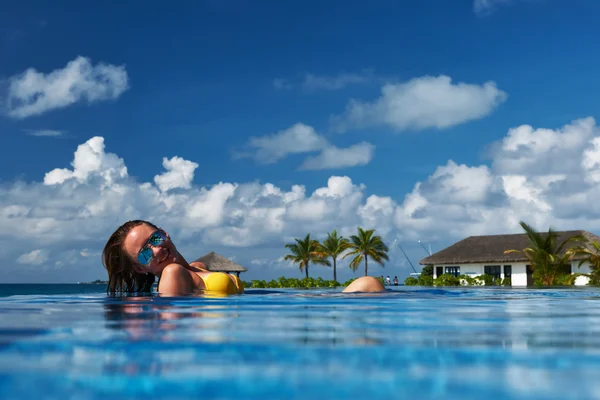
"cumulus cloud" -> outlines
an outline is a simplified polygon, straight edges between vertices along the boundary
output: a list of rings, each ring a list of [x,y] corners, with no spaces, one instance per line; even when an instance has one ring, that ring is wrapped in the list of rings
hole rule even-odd
[[[600,137],[595,137],[589,141],[590,146],[584,151],[583,155],[583,159],[581,160],[581,164],[583,168],[586,172],[585,179],[587,182],[592,184],[596,183],[600,183]]]
[[[6,99],[7,113],[10,117],[21,119],[41,114],[56,109],[63,108],[81,101],[86,101],[91,104],[99,101],[116,99],[129,88],[127,73],[124,66],[117,66],[109,64],[100,63],[94,66],[88,58],[80,56],[68,63],[64,68],[55,70],[47,74],[38,71],[33,68],[28,69],[22,73],[11,77],[8,81],[8,91]]]
[[[520,232],[518,220],[524,220],[539,228],[600,230],[600,205],[594,200],[600,196],[598,177],[600,131],[593,118],[586,118],[555,128],[514,127],[493,148],[491,163],[483,165],[464,165],[451,160],[436,168],[427,179],[415,183],[413,189],[404,196],[394,198],[384,193],[367,193],[367,187],[347,176],[332,176],[319,187],[310,191],[298,183],[285,188],[266,182],[221,182],[200,188],[189,179],[189,187],[179,186],[177,190],[162,190],[157,182],[140,182],[127,175],[124,161],[115,154],[105,151],[103,137],[92,138],[78,147],[71,168],[48,173],[44,182],[0,182],[0,239],[6,244],[0,248],[1,259],[57,266],[47,272],[36,270],[36,279],[49,282],[60,272],[62,279],[87,280],[105,276],[97,257],[110,233],[125,220],[141,218],[153,221],[169,231],[184,255],[198,257],[212,250],[233,256],[243,265],[251,267],[246,279],[270,278],[285,274],[277,270],[278,260],[286,253],[282,245],[311,232],[318,240],[335,228],[343,236],[354,234],[357,226],[376,229],[389,244],[395,238],[404,243],[432,242],[434,251],[468,235]],[[26,269],[8,262],[4,272],[31,280]],[[391,264],[401,269],[402,254],[391,255]],[[510,163],[516,152],[527,158],[527,163]],[[340,270],[346,280],[352,273],[345,267]],[[419,246],[413,258],[423,256]],[[32,239],[37,245],[32,252]]]
[[[422,235],[441,237],[445,234],[457,238],[473,234],[519,232],[518,220],[523,219],[544,230],[551,225],[559,229],[600,229],[600,208],[594,200],[600,191],[596,182],[600,157],[596,147],[600,136],[600,131],[593,118],[584,118],[557,129],[535,128],[525,125],[510,129],[505,137],[493,146],[491,167],[458,165],[450,161],[446,166],[440,167],[426,181],[417,183],[395,212],[396,225],[411,231],[420,231]]]
[[[494,82],[487,82],[482,85],[462,83],[453,83],[450,77],[441,75],[437,77],[427,76],[413,79],[407,82],[395,84],[387,84],[382,87],[382,96],[372,102],[367,102],[356,100],[351,100],[342,115],[332,117],[332,123],[336,130],[343,131],[383,125],[398,131],[409,130],[420,130],[428,128],[442,129],[485,117],[506,100],[507,94],[498,88]]]
[[[179,188],[188,189],[190,188],[194,177],[194,172],[199,165],[194,162],[186,160],[180,157],[175,156],[170,159],[163,158],[163,166],[167,171],[154,177],[154,181],[158,188],[163,192],[173,189]]]
[[[203,249],[273,248],[277,248],[275,260],[281,256],[282,244],[313,229],[324,232],[336,228],[354,232],[362,217],[356,213],[365,188],[344,176],[331,176],[326,185],[309,193],[303,185],[294,185],[286,189],[271,184],[222,182],[206,187],[194,187],[189,174],[180,174],[175,180],[139,182],[129,176],[123,161],[118,155],[105,151],[104,138],[95,137],[78,146],[71,163],[72,168],[58,168],[47,173],[43,182],[0,184],[0,223],[6,229],[0,235],[1,240],[10,240],[13,246],[0,249],[2,256],[18,258],[31,250],[27,249],[33,237],[42,250],[52,248],[52,253],[34,253],[28,258],[24,256],[19,260],[32,262],[34,255],[46,254],[44,261],[57,267],[67,276],[77,280],[94,279],[103,273],[97,257],[105,241],[113,230],[126,220],[143,218],[153,221],[171,232],[180,247],[196,254]],[[168,171],[163,176],[182,166],[194,166],[193,162],[176,157],[163,164]],[[178,191],[164,190],[167,181],[170,188],[178,185]]]
[[[103,184],[110,185],[117,180],[127,176],[127,170],[122,159],[113,154],[104,152],[104,137],[93,137],[83,144],[79,145],[74,155],[74,159],[71,164],[74,169],[58,168],[47,173],[44,178],[44,184],[49,185],[61,184],[72,179],[77,181],[83,183],[94,177],[100,178]]]
[[[297,123],[291,127],[273,134],[260,137],[252,137],[249,141],[247,146],[249,150],[244,153],[238,153],[237,157],[253,157],[258,163],[269,164],[279,161],[288,155],[315,152],[320,152],[315,156],[308,156],[299,169],[304,170],[310,170],[344,168],[369,164],[373,156],[375,146],[366,142],[362,142],[347,148],[339,148],[331,144],[312,127],[301,123]]]
[[[439,196],[438,201],[461,202],[484,202],[491,186],[492,182],[492,177],[488,167],[484,166],[473,167],[469,167],[465,165],[458,165],[451,160],[444,166],[438,167],[430,178],[429,183],[433,185],[436,196]],[[425,186],[422,190],[427,193]]]
[[[48,257],[47,255],[47,251],[41,249],[37,249],[19,256],[16,261],[20,264],[40,265],[47,261]]]
[[[583,151],[584,156],[595,148],[588,142],[600,133],[593,117],[578,120],[559,129],[554,130],[545,128],[536,129],[528,125],[522,125],[509,130],[507,136],[493,147],[493,168],[504,174],[519,174],[525,172],[529,175],[541,175],[570,173],[580,170],[581,156]],[[587,159],[586,164],[589,168],[594,168],[593,157]],[[578,156],[572,159],[564,156],[569,154]]]

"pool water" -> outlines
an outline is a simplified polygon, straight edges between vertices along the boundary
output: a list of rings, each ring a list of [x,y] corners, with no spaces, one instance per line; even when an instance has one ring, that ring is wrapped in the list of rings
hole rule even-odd
[[[503,288],[422,288],[398,287],[377,295],[343,294],[338,290],[248,290],[246,295],[221,298],[192,297],[184,298],[137,297],[109,298],[98,289],[52,294],[22,294],[0,297],[0,399],[203,399],[493,399],[600,399],[600,290],[592,288],[547,290]]]

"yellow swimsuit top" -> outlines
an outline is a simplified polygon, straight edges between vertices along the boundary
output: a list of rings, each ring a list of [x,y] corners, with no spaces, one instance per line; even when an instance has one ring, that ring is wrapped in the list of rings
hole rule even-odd
[[[205,291],[210,293],[219,294],[239,294],[244,293],[244,289],[242,284],[239,278],[235,276],[220,272],[213,272],[205,277],[199,276],[204,281],[205,287]],[[230,276],[234,278],[233,281]]]

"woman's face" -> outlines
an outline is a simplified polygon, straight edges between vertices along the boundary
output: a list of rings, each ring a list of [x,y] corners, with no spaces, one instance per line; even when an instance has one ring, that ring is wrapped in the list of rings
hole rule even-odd
[[[158,230],[146,224],[135,226],[128,234],[123,243],[123,249],[133,261],[135,271],[139,273],[152,273],[155,275],[160,275],[163,269],[168,265],[175,262],[178,254],[175,246],[167,235],[166,240],[162,241],[150,240]],[[148,257],[138,257],[143,249]],[[140,258],[144,260],[150,259],[146,264],[139,262]],[[163,231],[159,231],[159,234],[166,235]]]

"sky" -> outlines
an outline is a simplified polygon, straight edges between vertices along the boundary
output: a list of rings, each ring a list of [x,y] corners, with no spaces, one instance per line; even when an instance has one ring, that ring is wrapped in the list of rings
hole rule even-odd
[[[106,240],[119,225],[130,219],[147,219],[167,230],[188,262],[213,250],[247,267],[242,280],[305,276],[297,267],[283,260],[285,245],[308,234],[319,241],[334,229],[347,238],[361,228],[374,229],[390,247],[390,261],[383,267],[370,263],[370,274],[406,278],[424,257],[470,235],[519,233],[521,219],[541,230],[582,229],[600,233],[600,108],[600,55],[598,51],[600,3],[594,0],[461,0],[295,1],[203,0],[182,3],[111,1],[93,5],[80,2],[5,1],[0,7],[0,128],[3,152],[0,161],[1,283],[66,283],[107,278],[99,257]],[[346,258],[338,264],[338,281],[362,275],[362,267],[353,273]],[[332,268],[312,265],[309,275],[332,279]]]

